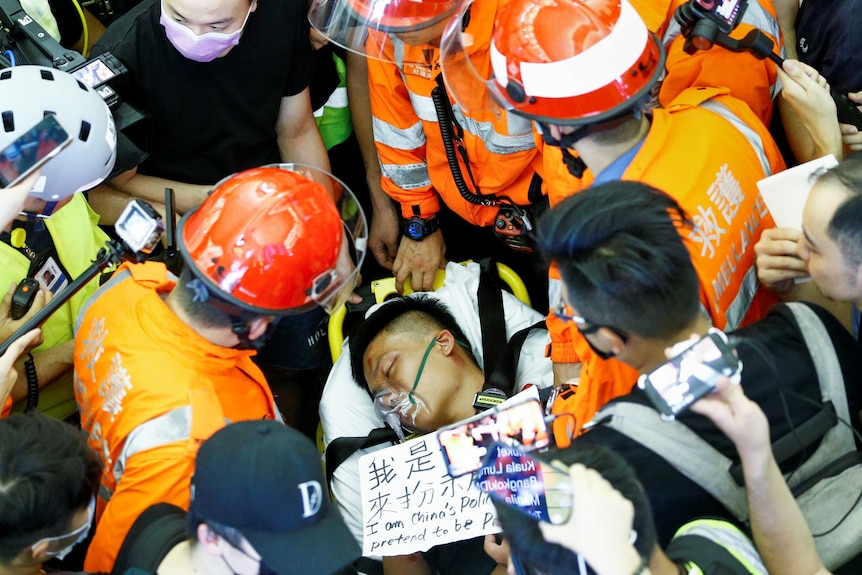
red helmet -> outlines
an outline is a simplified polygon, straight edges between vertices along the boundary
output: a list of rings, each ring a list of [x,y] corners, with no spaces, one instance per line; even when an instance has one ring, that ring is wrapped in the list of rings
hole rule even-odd
[[[477,75],[497,104],[517,114],[540,122],[572,125],[593,123],[617,116],[648,96],[664,70],[664,51],[662,45],[649,31],[634,8],[625,0],[513,0],[502,8],[498,17],[489,51],[490,66],[469,55],[469,42],[454,21],[445,31],[441,44],[443,73],[449,87],[458,103],[467,108],[477,101],[475,90]],[[459,93],[458,86],[473,86],[471,94]],[[473,81],[465,81],[465,74],[474,76]]]
[[[410,44],[423,44],[431,40],[437,40],[442,30],[426,39],[421,32],[445,20],[459,9],[462,0],[313,0],[309,10],[309,20],[312,26],[331,41],[349,50],[371,58],[394,61],[393,50],[388,34],[404,35],[404,40]]]
[[[339,181],[325,172],[309,167],[287,164],[253,169],[235,174],[221,181],[201,206],[186,214],[181,221],[178,235],[182,254],[194,276],[202,280],[211,294],[241,309],[259,314],[288,315],[305,311],[318,304],[331,312],[352,293],[365,250],[367,238],[364,216],[353,194]],[[332,189],[337,199],[334,203],[327,187]],[[356,259],[351,260],[351,247]]]

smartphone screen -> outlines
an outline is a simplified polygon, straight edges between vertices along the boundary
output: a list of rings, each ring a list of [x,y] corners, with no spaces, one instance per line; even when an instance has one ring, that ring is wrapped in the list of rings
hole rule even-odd
[[[108,65],[99,58],[91,61],[84,66],[70,73],[74,76],[74,77],[93,89],[94,88],[111,80],[116,74]]]
[[[438,435],[448,470],[452,478],[478,470],[489,447],[493,442],[516,444],[528,451],[547,447],[550,443],[550,436],[544,420],[544,414],[540,404],[536,399],[499,409],[488,410],[483,417],[440,429]]]
[[[741,15],[745,0],[693,0],[693,4],[701,14],[711,19],[717,23],[722,32],[729,33],[735,28]]]
[[[531,517],[554,524],[565,524],[570,517],[572,505],[572,487],[566,467],[555,464],[546,463],[532,457],[516,446],[497,443],[493,443],[490,448],[474,480],[477,487],[496,502],[504,504]]]
[[[0,187],[6,188],[18,182],[43,164],[71,142],[70,137],[52,114],[50,114],[15,140],[0,152]]]
[[[657,409],[667,418],[673,418],[694,402],[714,389],[716,379],[721,376],[731,377],[741,371],[741,365],[728,346],[724,335],[719,330],[714,330],[644,377],[639,382]]]

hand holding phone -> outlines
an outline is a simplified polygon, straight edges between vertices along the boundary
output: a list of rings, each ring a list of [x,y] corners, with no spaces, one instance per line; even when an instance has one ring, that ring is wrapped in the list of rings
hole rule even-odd
[[[644,390],[651,401],[665,419],[672,419],[687,408],[694,402],[713,390],[718,377],[724,376],[732,379],[740,374],[742,365],[733,353],[727,342],[727,336],[718,329],[711,329],[706,335],[696,341],[677,344],[675,356],[648,374],[640,377],[638,383],[639,387]]]
[[[0,151],[0,187],[9,188],[20,182],[71,143],[72,139],[52,114],[48,114],[39,122],[21,135]]]

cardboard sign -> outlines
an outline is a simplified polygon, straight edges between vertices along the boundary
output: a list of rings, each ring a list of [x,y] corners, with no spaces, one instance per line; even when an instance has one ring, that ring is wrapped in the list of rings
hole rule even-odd
[[[473,485],[471,474],[452,479],[447,472],[436,434],[429,434],[401,444],[365,455],[359,461],[364,528],[363,555],[393,556],[425,551],[436,545],[468,539],[501,531],[495,524],[494,509],[487,494],[481,492]]]

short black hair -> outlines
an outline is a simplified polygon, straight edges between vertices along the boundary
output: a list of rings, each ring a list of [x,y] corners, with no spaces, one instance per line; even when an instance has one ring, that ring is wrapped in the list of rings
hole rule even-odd
[[[209,289],[205,285],[203,281],[195,278],[187,265],[181,272],[176,285],[173,290],[176,294],[178,303],[191,320],[198,326],[209,328],[231,328],[233,324],[232,315],[244,321],[249,322],[263,315],[244,310],[221,299]],[[206,299],[200,299],[202,294]]]
[[[348,337],[351,365],[355,381],[369,393],[368,384],[364,374],[363,357],[368,347],[377,336],[384,332],[412,332],[423,335],[431,331],[449,330],[458,341],[467,343],[466,336],[448,307],[438,299],[423,293],[418,293],[408,296],[400,296],[388,301],[362,322]],[[478,365],[475,357],[470,349],[464,348],[469,357]]]
[[[862,265],[862,153],[857,153],[846,158],[837,165],[821,174],[817,180],[818,183],[827,183],[842,186],[848,193],[848,197],[836,210],[828,226],[827,231],[828,236],[839,245],[841,251],[847,262],[857,266]]]
[[[97,455],[87,444],[80,432],[67,423],[45,417],[37,412],[14,414],[0,421],[0,534],[0,564],[7,565],[28,547],[43,538],[59,536],[68,532],[75,514],[86,508],[98,489],[102,467]]]
[[[649,498],[630,465],[619,455],[607,448],[600,446],[581,447],[576,444],[563,450],[553,449],[541,456],[544,461],[558,460],[569,466],[579,463],[600,473],[621,495],[632,503],[634,508],[633,530],[638,534],[634,545],[641,557],[650,557],[657,543],[657,533]],[[547,575],[568,575],[578,572],[577,555],[563,546],[545,541],[540,530],[538,521],[501,503],[494,502],[500,524],[506,534],[513,555],[529,566]]]
[[[679,234],[693,225],[676,200],[663,192],[639,182],[616,181],[587,189],[565,199],[538,223],[539,248],[546,259],[557,263],[566,286],[569,300],[586,319],[595,324],[609,326],[650,339],[671,337],[691,324],[699,309],[699,281],[688,250]]]

